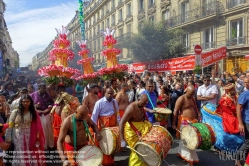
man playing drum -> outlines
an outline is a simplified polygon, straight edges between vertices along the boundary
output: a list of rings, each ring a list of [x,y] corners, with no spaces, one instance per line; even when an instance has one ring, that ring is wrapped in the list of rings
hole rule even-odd
[[[146,116],[146,113],[144,109],[149,100],[146,94],[143,94],[140,96],[140,100],[132,103],[127,107],[122,118],[120,122],[119,128],[120,132],[120,137],[123,145],[124,143],[125,145],[125,140],[131,148],[134,148],[140,136],[138,134],[142,133],[141,134],[141,136],[143,136],[149,132],[152,127],[152,125],[148,120]],[[141,161],[136,153],[132,151],[129,158],[129,166],[145,166],[147,165]]]
[[[86,135],[86,131],[87,129],[84,124],[84,121],[90,126],[93,128],[96,134],[98,141],[101,140],[102,137],[97,127],[93,122],[88,115],[88,110],[86,106],[85,105],[81,105],[77,108],[77,112],[75,115],[75,113],[67,117],[63,122],[58,139],[57,144],[58,150],[60,157],[63,162],[63,166],[69,165],[74,166],[78,164],[75,161],[75,157],[74,157],[76,152],[73,150],[75,149],[74,144],[76,141],[76,150],[78,150],[87,145]],[[63,142],[64,144],[65,150],[63,150]],[[76,138],[74,137],[74,133],[76,133]],[[76,128],[76,131],[73,130]],[[66,154],[67,156],[63,155]]]
[[[188,86],[186,90],[186,94],[183,95],[177,99],[174,111],[174,114],[172,126],[173,129],[176,129],[176,119],[178,116],[178,123],[177,128],[178,130],[176,134],[177,138],[179,138],[179,132],[180,128],[184,126],[184,124],[198,123],[197,122],[199,121],[195,118],[200,115],[197,111],[197,107],[195,103],[196,102],[194,98],[195,93],[195,89],[194,86]],[[181,140],[179,144],[178,155],[189,163],[189,165],[193,165],[193,163],[195,163],[199,161],[197,154],[195,150],[191,150],[185,147],[182,140]]]
[[[129,101],[128,96],[126,92],[130,91],[129,90],[128,84],[126,83],[122,83],[121,86],[121,91],[119,92],[118,93],[116,97],[117,98],[115,98],[118,103],[119,107],[119,111],[120,117],[121,119],[123,115],[126,108],[129,104]]]
[[[94,109],[92,113],[92,117],[91,118],[93,122],[97,125],[98,125],[98,129],[101,131],[103,127],[113,127],[118,126],[118,122],[120,121],[120,117],[118,115],[118,111],[119,109],[117,101],[114,98],[113,100],[114,94],[114,92],[112,88],[107,88],[104,97],[97,101],[94,107]],[[114,155],[104,155],[102,165],[104,166],[111,165],[115,165],[114,160]],[[98,145],[98,142],[96,142],[96,145]]]

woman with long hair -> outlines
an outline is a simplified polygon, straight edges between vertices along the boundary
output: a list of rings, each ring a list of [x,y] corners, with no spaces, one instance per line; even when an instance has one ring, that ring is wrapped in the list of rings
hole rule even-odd
[[[18,109],[12,111],[10,116],[9,123],[9,127],[6,132],[6,142],[11,143],[11,141],[14,145],[14,151],[17,152],[21,152],[21,154],[14,154],[13,159],[13,161],[18,161],[15,163],[11,163],[14,165],[19,165],[17,166],[26,165],[30,165],[30,163],[38,163],[34,165],[42,165],[46,164],[41,160],[44,160],[44,158],[40,158],[38,157],[42,157],[41,153],[44,152],[44,144],[45,140],[43,131],[39,116],[35,109],[34,104],[32,99],[29,95],[25,94],[23,95],[22,95],[20,100]],[[21,162],[23,159],[26,163]],[[24,158],[20,158],[21,155]]]

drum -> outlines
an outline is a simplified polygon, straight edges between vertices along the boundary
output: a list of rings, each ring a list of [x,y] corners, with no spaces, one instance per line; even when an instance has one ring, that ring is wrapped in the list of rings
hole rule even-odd
[[[166,108],[155,108],[156,113],[155,114],[155,118],[157,122],[165,122],[166,123],[168,118],[172,112],[170,109]]]
[[[216,105],[215,105],[211,103],[208,103],[201,108],[202,118],[202,122],[208,124],[213,128],[216,135],[216,141],[214,145],[217,148],[224,151],[232,152],[236,152],[244,142],[244,137],[243,135],[235,134],[230,134],[225,132],[223,128],[222,122],[222,118],[216,111]]]
[[[119,152],[121,148],[121,141],[119,133],[119,127],[105,127],[107,128],[103,128],[101,131],[102,138],[100,142],[99,140],[99,144],[100,148],[104,154],[108,155],[112,154],[116,152]]]
[[[146,136],[141,137],[139,141],[137,142],[135,146],[135,150],[139,152],[141,154],[143,154],[143,156],[138,155],[146,164],[151,166],[154,165],[158,166],[162,163],[162,159],[164,159],[167,155],[167,154],[171,147],[173,143],[173,138],[169,132],[163,127],[156,125],[154,125],[150,131],[150,132],[145,135]]]
[[[211,146],[214,145],[215,141],[215,135],[214,131],[211,126],[207,125],[209,124],[199,123],[192,123],[194,124],[187,125],[181,128],[181,140],[182,140],[184,145],[189,149],[193,150],[198,149],[207,150],[211,149]]]
[[[99,148],[93,145],[89,145],[85,146],[79,150],[77,155],[76,156],[76,162],[77,162],[79,166],[91,166],[89,165],[100,166],[102,164],[103,156],[103,154]]]

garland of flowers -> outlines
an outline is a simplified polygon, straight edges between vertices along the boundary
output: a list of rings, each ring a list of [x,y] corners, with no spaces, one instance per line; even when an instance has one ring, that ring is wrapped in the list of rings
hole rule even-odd
[[[82,0],[79,0],[79,21],[81,29],[82,38],[84,41],[85,37],[85,32],[84,34],[85,26],[84,19],[83,8],[83,4]]]

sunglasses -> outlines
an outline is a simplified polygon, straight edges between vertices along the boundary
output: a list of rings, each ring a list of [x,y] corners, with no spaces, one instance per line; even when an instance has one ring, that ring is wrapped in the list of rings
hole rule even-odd
[[[208,80],[205,79],[205,80],[202,81],[210,81],[210,79]]]

